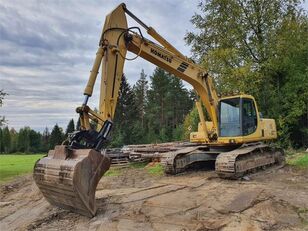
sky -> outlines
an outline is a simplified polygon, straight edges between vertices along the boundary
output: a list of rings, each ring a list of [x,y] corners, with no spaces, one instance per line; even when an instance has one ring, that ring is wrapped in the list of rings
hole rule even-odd
[[[38,131],[42,131],[45,127],[52,128],[56,123],[65,129],[70,118],[78,119],[75,108],[81,104],[84,98],[83,93],[96,52],[105,16],[123,1],[111,0],[0,0],[0,88],[10,95],[5,97],[4,106],[0,108],[0,115],[4,115],[8,121],[9,127],[13,127],[17,130],[25,126],[29,126]],[[148,25],[153,27],[166,39],[185,55],[190,56],[190,48],[185,44],[184,37],[187,32],[195,29],[189,20],[197,10],[198,0],[125,0],[127,8]],[[134,84],[139,77],[142,68],[148,76],[152,74],[155,66],[139,57],[137,60],[125,63],[124,72],[130,83]],[[91,108],[97,107],[99,94],[99,82],[97,82],[94,93],[89,102]],[[129,27],[137,24],[129,19]],[[303,6],[307,10],[308,8],[307,1]],[[127,55],[134,58],[133,54]]]

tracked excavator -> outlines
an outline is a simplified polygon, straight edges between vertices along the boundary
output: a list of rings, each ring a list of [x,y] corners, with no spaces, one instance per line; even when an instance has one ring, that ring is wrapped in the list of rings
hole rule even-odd
[[[250,172],[270,166],[282,164],[284,160],[283,151],[265,144],[265,141],[274,140],[277,136],[275,120],[262,118],[258,110],[256,102],[253,96],[244,94],[219,98],[215,90],[212,78],[205,69],[191,61],[181,53],[152,28],[138,18],[122,3],[107,15],[100,39],[96,57],[84,93],[85,98],[81,106],[75,109],[80,116],[81,129],[70,134],[67,143],[56,146],[54,150],[50,150],[47,156],[37,161],[34,167],[33,177],[38,187],[45,197],[51,204],[91,217],[96,215],[95,194],[97,184],[110,165],[110,160],[103,152],[106,142],[109,138],[117,103],[119,89],[123,73],[124,63],[127,58],[127,51],[133,53],[135,58],[140,57],[160,67],[192,85],[198,96],[196,103],[200,120],[198,131],[190,133],[190,142],[175,151],[163,153],[162,162],[166,173],[175,174],[183,171],[192,164],[207,161],[215,161],[215,170],[220,177],[227,178],[238,178]],[[92,92],[101,66],[101,74],[100,99],[98,112],[91,109],[87,104]],[[126,14],[140,25],[128,27]],[[156,42],[151,41],[145,38],[139,26],[143,28]],[[94,130],[91,126],[91,121],[96,122],[98,126]],[[204,107],[210,119],[206,121],[203,109]]]

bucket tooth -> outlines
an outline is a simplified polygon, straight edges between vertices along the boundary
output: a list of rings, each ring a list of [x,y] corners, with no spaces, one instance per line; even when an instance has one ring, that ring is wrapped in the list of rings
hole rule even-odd
[[[95,193],[97,185],[102,176],[110,168],[110,160],[107,156],[100,153],[93,149],[76,149],[70,150],[64,145],[57,145],[54,150],[50,150],[47,156],[37,161],[34,167],[33,177],[38,187],[48,202],[53,205],[90,217],[95,216],[97,208],[95,202]]]

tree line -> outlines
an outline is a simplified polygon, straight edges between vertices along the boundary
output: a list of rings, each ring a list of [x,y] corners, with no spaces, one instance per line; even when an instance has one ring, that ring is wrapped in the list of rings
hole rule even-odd
[[[29,127],[25,127],[17,131],[13,128],[9,129],[8,126],[0,128],[0,153],[13,153],[17,152],[28,153],[35,153],[46,152],[50,149],[53,149],[55,145],[61,144],[67,137],[67,135],[75,130],[74,120],[72,118],[69,122],[65,131],[60,127],[56,124],[51,131],[46,127],[42,133],[34,130]]]
[[[110,142],[107,144],[111,147],[119,147],[129,144],[156,143],[187,139],[189,134],[185,132],[190,125],[189,112],[193,109],[195,95],[193,91],[190,91],[185,88],[183,82],[179,79],[160,68],[156,68],[150,78],[150,84],[146,75],[142,69],[139,79],[133,86],[127,82],[127,78],[123,75],[119,92],[119,96],[114,121],[114,125]],[[61,144],[67,137],[69,133],[79,129],[80,124],[77,120],[76,128],[73,118],[68,124],[65,131],[56,124],[50,132],[47,128],[41,133],[34,130],[29,127],[21,128],[18,132],[13,128],[9,129],[8,126],[0,128],[0,153],[24,152],[29,153],[46,152],[50,149],[53,149],[55,145]],[[195,119],[195,125],[199,121]],[[195,112],[194,116],[199,116]]]

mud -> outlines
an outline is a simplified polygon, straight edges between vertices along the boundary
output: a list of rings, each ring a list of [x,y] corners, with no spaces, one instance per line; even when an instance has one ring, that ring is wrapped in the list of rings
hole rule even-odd
[[[190,172],[177,176],[166,176],[156,177],[149,175],[145,169],[122,169],[122,175],[103,177],[98,186],[96,196],[99,210],[96,217],[91,219],[49,205],[33,182],[31,175],[19,178],[12,182],[0,186],[0,230],[104,230],[108,231],[151,230],[177,230],[181,231],[196,230],[200,231],[215,230],[227,231],[234,230],[252,231],[263,230],[308,230],[308,171],[295,170],[289,167],[278,169],[272,169],[249,176],[246,180],[229,181],[218,178],[213,171],[204,171]]]

